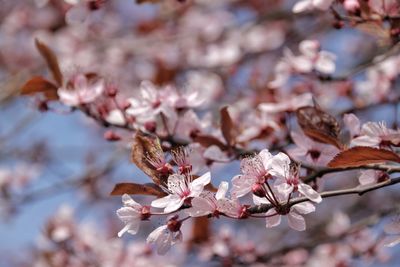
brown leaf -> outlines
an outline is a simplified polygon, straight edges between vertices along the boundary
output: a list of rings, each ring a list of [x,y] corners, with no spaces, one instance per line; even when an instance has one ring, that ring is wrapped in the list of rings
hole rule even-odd
[[[32,78],[23,85],[20,91],[22,95],[28,95],[38,93],[44,93],[48,99],[54,100],[58,99],[57,90],[57,86],[43,78],[38,76]]]
[[[226,150],[227,148],[227,146],[218,139],[216,137],[209,135],[198,135],[192,139],[194,139],[194,142],[200,143],[203,147],[208,147],[214,145],[218,146],[221,150]]]
[[[369,164],[383,163],[389,161],[400,163],[400,157],[395,153],[391,151],[383,149],[369,147],[359,146],[358,147],[354,147],[346,150],[339,153],[328,163],[328,167],[337,168],[357,167]]]
[[[221,122],[221,128],[222,134],[224,138],[229,146],[233,146],[235,144],[237,135],[238,135],[238,132],[228,111],[228,107],[226,106],[220,110]]]
[[[54,79],[59,87],[62,86],[63,80],[63,78],[59,65],[56,55],[54,53],[48,46],[37,39],[35,39],[35,44],[40,53],[45,60],[49,69],[50,70],[52,74]]]
[[[148,163],[147,157],[152,155],[157,156],[160,152],[161,156],[163,153],[162,149],[158,140],[154,139],[146,135],[139,131],[136,133],[132,147],[131,156],[131,161],[140,169],[152,179],[154,183],[159,185],[162,181],[160,179],[159,174],[149,162]]]
[[[119,183],[117,184],[116,184],[110,195],[121,195],[125,194],[136,195],[154,195],[152,196],[162,197],[167,195],[160,187],[155,184],[151,183],[146,184],[126,183]]]
[[[331,115],[325,112],[318,108],[310,106],[299,108],[296,112],[297,119],[299,124],[305,135],[306,135],[312,139],[319,142],[333,145],[341,149],[343,148],[343,144],[339,141],[340,127],[336,119]]]

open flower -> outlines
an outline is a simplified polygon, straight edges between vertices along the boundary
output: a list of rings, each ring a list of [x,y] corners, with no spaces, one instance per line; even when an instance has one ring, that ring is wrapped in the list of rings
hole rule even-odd
[[[301,215],[310,213],[315,211],[315,207],[312,203],[308,202],[303,202],[298,204],[291,206],[289,210],[278,209],[275,207],[267,211],[266,216],[266,227],[269,228],[277,226],[281,223],[281,219],[282,215],[286,215],[288,220],[288,225],[293,229],[299,231],[304,231],[306,228],[305,218]],[[256,205],[265,204],[271,204],[267,199],[258,197],[253,195],[253,200]],[[280,194],[275,194],[280,200],[284,201],[284,197]]]
[[[315,165],[326,166],[327,164],[339,151],[335,146],[329,145],[316,142],[301,133],[292,132],[291,136],[293,140],[297,147],[287,150],[291,157],[298,161],[304,162],[308,162]]]
[[[140,225],[140,221],[146,219],[150,216],[150,212],[148,207],[144,207],[138,203],[133,200],[129,195],[125,194],[122,197],[122,201],[125,206],[117,210],[117,214],[120,219],[126,224],[124,228],[118,233],[119,238],[126,232],[127,232],[133,235],[137,233]]]
[[[181,222],[179,221],[174,221],[173,223],[179,224],[179,225],[178,229],[174,229],[170,226],[170,222],[166,225],[161,226],[157,228],[152,232],[149,235],[146,241],[151,244],[153,243],[156,245],[157,249],[157,253],[163,255],[175,244],[182,241],[182,233],[180,230],[180,226]]]
[[[237,176],[233,177],[232,181],[233,187],[231,191],[231,194],[236,197],[240,197],[250,192],[255,184],[263,184],[270,176],[269,172],[270,168],[270,162],[272,155],[267,149],[263,149],[259,154],[253,157],[243,159],[241,163],[241,170],[242,174]]]
[[[279,153],[271,159],[271,174],[277,177],[277,179],[274,185],[278,192],[282,194],[285,199],[291,194],[295,192],[298,192],[306,197],[312,201],[318,203],[322,201],[321,196],[310,186],[302,182],[299,176],[299,171],[297,166],[291,168],[289,157],[283,153]]]
[[[93,81],[88,79],[84,74],[78,74],[73,77],[64,87],[59,88],[57,92],[61,102],[69,106],[78,106],[82,104],[92,103],[94,100],[102,94],[105,88],[104,79],[98,79]]]
[[[218,216],[218,211],[219,213],[218,207],[221,206],[222,200],[225,199],[229,184],[224,181],[220,183],[218,190],[215,195],[209,191],[204,192],[198,197],[193,198],[191,202],[192,207],[186,210],[186,213],[192,217],[199,217],[211,214]]]
[[[211,179],[210,171],[198,178],[193,180],[193,178],[190,174],[186,175],[177,174],[173,174],[168,177],[168,186],[167,190],[170,194],[168,196],[155,200],[150,204],[154,207],[159,208],[164,208],[164,213],[169,213],[178,210],[188,198],[199,197],[203,190],[205,185],[209,184]]]
[[[382,145],[400,145],[400,131],[387,128],[386,124],[383,122],[378,123],[376,122],[368,122],[363,124],[360,132],[360,135],[352,140],[351,145],[358,146],[367,146],[378,147]]]

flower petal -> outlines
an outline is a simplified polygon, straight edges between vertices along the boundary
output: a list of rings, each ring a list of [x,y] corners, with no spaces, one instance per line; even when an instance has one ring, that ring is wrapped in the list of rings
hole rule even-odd
[[[298,185],[298,191],[302,194],[309,199],[314,202],[319,203],[323,200],[322,199],[319,193],[315,191],[312,187],[307,184],[302,183]]]
[[[288,223],[291,228],[298,231],[304,231],[306,228],[306,224],[304,218],[300,215],[294,212],[290,212],[288,215]]]
[[[274,216],[269,217],[266,217],[266,227],[269,228],[274,227],[280,224],[281,220],[281,215],[277,214],[277,211],[276,213],[275,209],[270,209],[266,214],[267,216],[269,215],[273,215]],[[272,214],[276,214],[277,215],[274,215]]]
[[[228,190],[229,186],[228,182],[224,181],[222,181],[219,186],[217,191],[215,197],[217,200],[224,198],[225,198],[226,194]]]

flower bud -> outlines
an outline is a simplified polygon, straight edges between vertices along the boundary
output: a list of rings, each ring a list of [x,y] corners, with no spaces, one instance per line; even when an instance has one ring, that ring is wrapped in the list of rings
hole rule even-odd
[[[179,231],[182,224],[182,223],[179,219],[178,221],[178,216],[175,216],[173,217],[169,220],[167,224],[167,228],[172,232],[177,232]]]
[[[105,139],[109,141],[117,141],[121,140],[121,137],[113,131],[111,130],[109,130],[104,133],[104,139]]]

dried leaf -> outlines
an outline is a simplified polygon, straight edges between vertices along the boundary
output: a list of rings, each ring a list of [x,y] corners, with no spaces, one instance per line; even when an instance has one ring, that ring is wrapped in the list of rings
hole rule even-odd
[[[354,147],[341,152],[334,157],[328,164],[329,167],[336,168],[356,167],[365,165],[370,164],[383,163],[389,161],[400,163],[400,158],[397,154],[393,152],[388,150],[370,147],[358,146],[360,147]]]
[[[238,135],[238,132],[228,111],[228,107],[226,106],[220,110],[221,122],[221,128],[222,134],[224,138],[229,146],[233,146],[235,144],[237,135]]]
[[[37,93],[44,93],[44,94],[47,98],[51,100],[55,100],[58,99],[57,90],[57,86],[43,78],[38,76],[32,78],[23,85],[20,91],[22,95],[29,95]]]
[[[214,145],[218,146],[221,150],[226,150],[227,148],[225,144],[215,137],[210,135],[198,135],[194,138],[194,142],[200,143],[203,147],[208,147]]]
[[[37,39],[35,39],[35,44],[41,55],[42,55],[46,62],[48,67],[52,74],[54,79],[59,87],[62,86],[63,81],[63,77],[60,69],[58,61],[56,56],[53,52],[48,46]]]
[[[147,157],[150,155],[158,155],[158,153],[164,154],[159,142],[151,137],[147,136],[141,132],[137,132],[135,136],[134,141],[132,146],[131,157],[131,161],[140,169],[152,179],[155,184],[161,184],[162,182],[158,174],[157,170],[155,170],[153,166],[148,162]]]
[[[343,144],[339,141],[340,127],[337,121],[334,117],[318,108],[309,106],[300,108],[296,112],[297,120],[305,135],[306,135],[312,139],[319,142],[333,145],[341,149],[343,148]]]
[[[136,195],[151,195],[159,197],[162,197],[166,195],[166,194],[160,187],[155,184],[151,183],[146,184],[126,183],[120,183],[116,184],[110,195],[121,195],[125,194]]]

